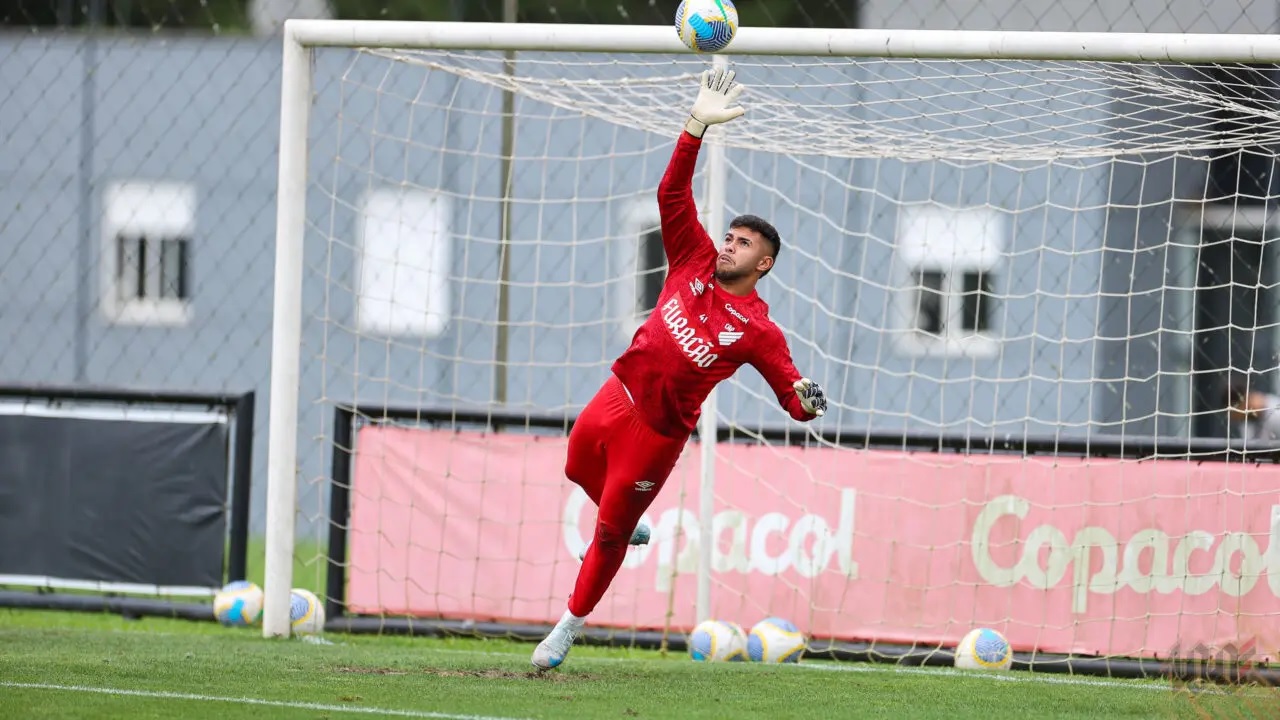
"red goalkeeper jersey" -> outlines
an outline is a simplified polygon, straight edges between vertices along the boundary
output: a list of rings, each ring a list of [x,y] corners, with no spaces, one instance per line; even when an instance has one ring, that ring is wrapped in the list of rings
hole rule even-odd
[[[762,374],[781,404],[796,420],[810,420],[794,391],[792,383],[801,378],[794,365],[783,332],[768,318],[768,306],[754,291],[748,296],[733,295],[717,287],[713,277],[719,252],[698,218],[691,183],[702,140],[682,132],[658,190],[662,237],[669,268],[656,308],[636,333],[629,348],[615,361],[612,370],[629,391],[643,419],[657,432],[672,437],[687,437],[696,426],[701,405],[715,385],[733,375],[742,364],[751,364]]]

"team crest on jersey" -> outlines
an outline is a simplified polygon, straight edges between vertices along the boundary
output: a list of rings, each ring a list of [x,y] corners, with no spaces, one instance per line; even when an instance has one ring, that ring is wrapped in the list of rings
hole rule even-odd
[[[724,347],[730,345],[742,337],[744,333],[741,331],[724,331],[719,333],[718,340],[720,346]]]

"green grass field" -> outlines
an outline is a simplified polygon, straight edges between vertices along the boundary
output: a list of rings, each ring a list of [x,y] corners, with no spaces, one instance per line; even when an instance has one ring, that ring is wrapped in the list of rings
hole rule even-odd
[[[1280,705],[1271,691],[1257,689],[1211,690],[1195,694],[1160,683],[1019,673],[967,674],[945,670],[809,661],[797,666],[695,663],[680,655],[578,646],[563,669],[542,675],[530,671],[528,644],[496,641],[329,635],[330,644],[264,640],[256,631],[223,628],[212,623],[154,619],[128,620],[110,615],[0,609],[0,718],[165,718],[214,719],[402,717],[415,718],[939,718],[962,720],[970,718],[1280,718]]]

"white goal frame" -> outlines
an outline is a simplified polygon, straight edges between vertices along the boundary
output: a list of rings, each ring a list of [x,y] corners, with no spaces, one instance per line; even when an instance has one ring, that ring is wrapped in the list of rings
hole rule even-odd
[[[290,19],[284,24],[278,180],[267,486],[264,637],[288,637],[290,630],[289,607],[295,537],[303,254],[306,209],[308,129],[312,92],[312,48],[326,47],[680,54],[689,52],[669,25],[656,26],[306,20]],[[729,49],[731,55],[751,55],[979,60],[1026,60],[1209,63],[1280,63],[1280,35],[1041,32],[993,32],[849,29],[782,29],[742,27]],[[713,228],[724,224],[724,154],[714,143],[708,161],[708,207],[702,208]],[[714,443],[704,443],[699,484],[708,490],[713,482]],[[698,572],[698,616],[704,617],[709,606],[710,572]],[[715,437],[715,412],[703,412],[703,437]],[[709,528],[712,494],[704,491],[700,511]],[[726,55],[716,55],[712,62],[724,62]]]

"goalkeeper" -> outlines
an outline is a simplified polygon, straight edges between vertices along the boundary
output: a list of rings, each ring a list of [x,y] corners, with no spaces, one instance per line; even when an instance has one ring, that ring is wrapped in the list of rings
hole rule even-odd
[[[701,87],[658,189],[662,237],[669,268],[655,311],[637,331],[629,348],[613,363],[612,374],[582,412],[569,435],[565,473],[569,479],[581,487],[598,507],[597,524],[563,617],[532,654],[532,665],[545,669],[559,666],[622,564],[628,544],[647,544],[650,530],[638,522],[670,474],[699,417],[701,405],[715,385],[733,375],[742,364],[751,364],[762,374],[789,415],[801,421],[823,415],[827,402],[820,386],[797,373],[783,334],[768,318],[768,305],[756,294],[755,285],[775,264],[781,241],[773,225],[751,214],[734,218],[719,244],[713,241],[698,220],[691,184],[703,134],[709,126],[738,118],[745,110],[734,104],[742,90],[731,71],[718,69],[702,73]]]

